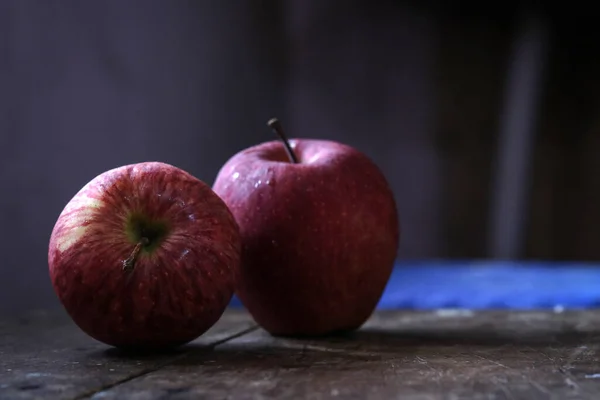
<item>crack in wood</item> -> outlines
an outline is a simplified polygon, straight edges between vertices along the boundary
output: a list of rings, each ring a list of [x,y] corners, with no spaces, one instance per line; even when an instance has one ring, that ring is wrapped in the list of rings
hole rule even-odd
[[[258,326],[253,326],[214,342],[201,349],[188,351],[178,356],[170,358],[170,359],[151,368],[145,369],[137,373],[127,377],[79,395],[72,398],[72,400],[80,400],[90,398],[98,393],[115,388],[120,385],[137,379],[166,367],[173,363],[198,354],[204,352],[209,351],[220,345],[250,333],[258,329]]]

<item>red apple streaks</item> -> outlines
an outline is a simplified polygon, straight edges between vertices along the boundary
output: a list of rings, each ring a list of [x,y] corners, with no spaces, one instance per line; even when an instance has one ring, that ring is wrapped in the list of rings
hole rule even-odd
[[[58,218],[50,238],[48,257],[51,281],[61,302],[76,324],[91,337],[107,344],[119,347],[156,348],[182,345],[200,336],[219,319],[231,299],[234,288],[234,271],[239,269],[241,243],[237,224],[227,207],[209,186],[179,168],[159,162],[147,162],[119,167],[100,174],[83,187],[66,206]]]

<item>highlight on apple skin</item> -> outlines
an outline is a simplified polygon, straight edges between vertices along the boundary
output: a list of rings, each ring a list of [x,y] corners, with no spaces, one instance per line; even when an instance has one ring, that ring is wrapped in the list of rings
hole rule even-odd
[[[51,234],[48,252],[49,273],[54,290],[68,314],[83,331],[97,340],[116,347],[148,349],[175,347],[192,341],[213,326],[222,315],[234,293],[234,272],[239,269],[241,245],[238,227],[228,208],[209,186],[185,171],[168,164],[157,162],[145,162],[120,167],[104,172],[87,183],[68,203],[58,218]]]
[[[227,203],[239,226],[242,242],[242,258],[236,282],[236,294],[258,324],[274,336],[316,336],[357,329],[370,317],[380,299],[391,274],[398,250],[400,235],[399,217],[393,194],[382,172],[366,155],[348,145],[332,141],[307,139],[287,140],[277,119],[268,124],[277,131],[283,141],[270,141],[243,150],[231,157],[218,173],[212,189]]]

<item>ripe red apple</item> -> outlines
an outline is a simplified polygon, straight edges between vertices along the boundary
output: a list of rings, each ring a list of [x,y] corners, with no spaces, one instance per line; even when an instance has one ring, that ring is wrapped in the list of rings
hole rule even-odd
[[[241,246],[238,227],[228,208],[209,186],[183,170],[161,162],[147,162],[120,167],[104,172],[85,185],[66,206],[58,218],[50,238],[48,256],[50,278],[59,299],[75,323],[86,333],[97,340],[116,347],[161,348],[182,345],[200,336],[220,318],[233,295],[235,271],[239,268]]]
[[[284,141],[271,141],[248,148],[231,157],[218,173],[213,189],[227,204],[237,220],[242,238],[242,263],[236,282],[236,294],[258,324],[274,336],[313,336],[357,329],[367,320],[375,308],[391,275],[399,244],[399,221],[394,197],[383,174],[366,155],[347,145],[331,141],[305,139],[287,140],[279,123],[275,119],[268,122]]]

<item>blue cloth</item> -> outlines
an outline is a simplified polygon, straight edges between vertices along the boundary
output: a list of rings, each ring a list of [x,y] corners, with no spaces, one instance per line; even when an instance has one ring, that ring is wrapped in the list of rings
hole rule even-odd
[[[379,309],[435,309],[439,308],[498,309],[532,309],[562,307],[567,309],[578,308],[591,308],[600,306],[600,264],[532,262],[470,261],[404,261],[397,264],[378,306]],[[238,299],[234,298],[231,305],[235,307],[241,306]]]

